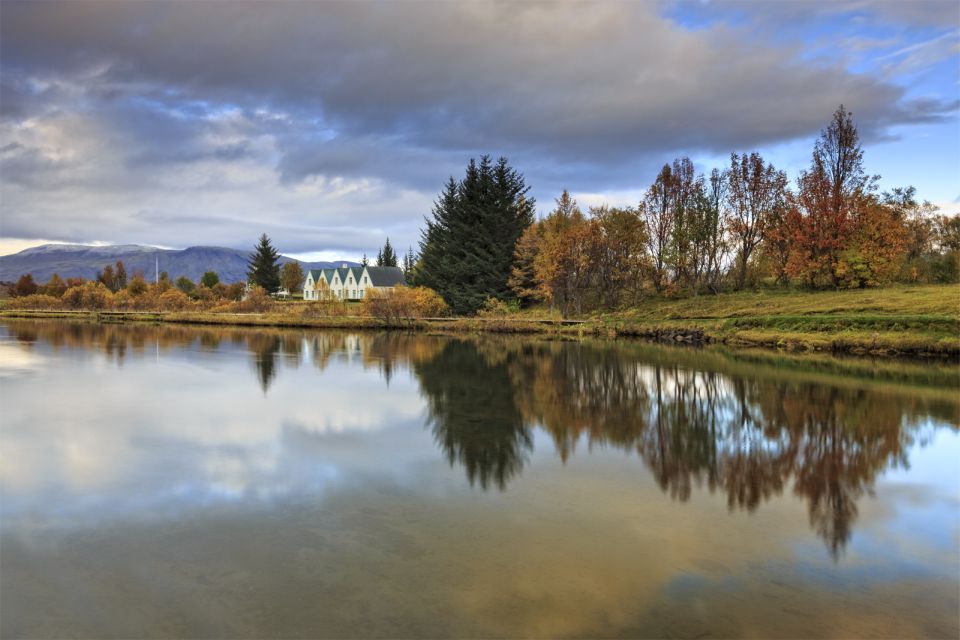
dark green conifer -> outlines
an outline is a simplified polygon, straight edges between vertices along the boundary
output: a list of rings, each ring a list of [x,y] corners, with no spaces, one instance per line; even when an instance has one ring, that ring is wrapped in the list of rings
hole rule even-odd
[[[388,238],[387,238],[385,243],[381,250],[378,252],[377,265],[375,266],[392,267],[398,267],[397,256]]]
[[[272,293],[280,289],[280,267],[278,261],[280,254],[272,245],[268,237],[264,232],[261,236],[253,254],[248,264],[248,281],[265,289],[268,293]]]
[[[483,156],[478,164],[474,159],[469,162],[463,179],[457,182],[452,176],[435,203],[432,217],[421,237],[421,254],[416,276],[417,284],[428,286],[438,291],[455,312],[462,314],[474,313],[489,296],[504,300],[513,296],[508,285],[516,243],[523,231],[533,222],[535,201],[527,196],[528,189],[521,174],[509,166],[505,157],[493,163],[489,156]]]

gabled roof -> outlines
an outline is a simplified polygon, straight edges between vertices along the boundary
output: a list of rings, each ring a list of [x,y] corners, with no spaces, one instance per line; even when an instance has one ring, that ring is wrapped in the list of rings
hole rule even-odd
[[[313,280],[316,281],[321,277],[323,269],[311,269],[307,271],[307,277],[312,276]]]
[[[366,269],[373,285],[380,287],[387,287],[405,284],[405,280],[403,272],[399,267],[382,267],[368,266]]]

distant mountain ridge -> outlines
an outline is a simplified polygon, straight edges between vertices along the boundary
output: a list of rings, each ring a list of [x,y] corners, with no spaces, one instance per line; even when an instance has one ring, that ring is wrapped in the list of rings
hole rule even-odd
[[[141,245],[109,245],[47,244],[26,249],[18,253],[0,257],[0,281],[15,281],[23,274],[30,273],[38,283],[46,282],[55,272],[63,278],[80,277],[91,279],[108,264],[122,260],[129,276],[140,270],[151,282],[155,275],[155,265],[159,261],[159,270],[167,272],[173,280],[183,275],[196,282],[207,271],[215,271],[224,283],[246,280],[247,264],[251,252],[223,247],[197,246],[179,250],[173,250]],[[324,262],[303,262],[281,255],[280,264],[292,261],[299,262],[304,270],[336,267],[341,265],[360,266],[357,262],[346,261]]]

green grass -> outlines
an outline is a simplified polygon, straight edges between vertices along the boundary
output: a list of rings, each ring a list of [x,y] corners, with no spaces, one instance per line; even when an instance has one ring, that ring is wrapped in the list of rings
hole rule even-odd
[[[925,285],[921,286],[897,286],[881,289],[814,292],[799,290],[776,290],[743,292],[674,300],[658,299],[626,311],[596,316],[594,320],[617,332],[642,334],[655,328],[668,329],[688,328],[700,330],[715,341],[735,345],[771,346],[796,350],[820,350],[875,353],[960,354],[960,285]]]

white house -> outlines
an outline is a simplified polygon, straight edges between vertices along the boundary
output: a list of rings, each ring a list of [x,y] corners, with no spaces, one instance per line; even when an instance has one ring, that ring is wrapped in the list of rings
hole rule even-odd
[[[343,265],[339,268],[308,270],[304,284],[304,300],[338,299],[343,300],[362,300],[370,290],[387,291],[396,286],[405,284],[403,272],[399,267],[377,267],[369,266],[351,267]]]

